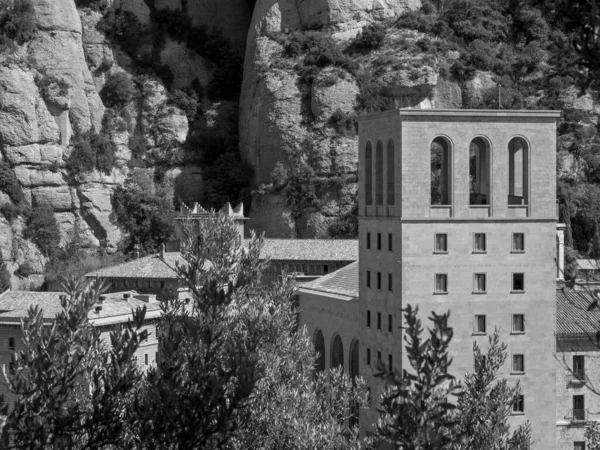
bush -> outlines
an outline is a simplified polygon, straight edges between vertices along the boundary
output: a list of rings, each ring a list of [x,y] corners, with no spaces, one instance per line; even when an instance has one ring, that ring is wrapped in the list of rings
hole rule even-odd
[[[7,290],[11,288],[11,276],[9,272],[3,257],[1,249],[0,250],[0,294]]]
[[[124,72],[120,72],[113,74],[109,77],[100,93],[100,95],[105,105],[112,107],[121,107],[130,102],[136,93],[135,86],[130,76]]]
[[[486,0],[454,0],[443,13],[442,18],[448,25],[454,35],[468,43],[476,40],[480,40],[490,42],[501,42],[505,40],[509,31],[509,19],[503,13],[502,7],[499,2]]]
[[[371,50],[379,48],[383,42],[386,34],[386,31],[382,24],[377,23],[373,23],[363,27],[361,31],[352,42],[352,47],[359,49]]]
[[[31,0],[19,0],[13,4],[10,2],[3,2],[0,8],[0,34],[1,34],[15,41],[17,44],[22,45],[32,39],[36,31],[34,9]]]
[[[96,165],[96,157],[93,149],[90,143],[89,133],[85,133],[75,137],[75,141],[73,145],[73,149],[69,158],[66,164],[68,170],[72,175],[76,175],[93,171]]]
[[[176,90],[168,93],[168,103],[176,106],[184,111],[190,122],[194,120],[197,116],[200,108],[198,95],[195,90],[189,88],[185,88],[182,90]]]
[[[115,147],[107,134],[101,132],[101,133],[92,135],[90,142],[91,146],[95,153],[95,166],[97,170],[106,174],[109,174],[114,166],[115,154]]]
[[[23,209],[18,206],[14,205],[11,203],[5,203],[0,206],[0,213],[11,223],[20,215],[24,213]]]
[[[128,55],[138,63],[146,65],[151,61],[151,57],[147,54],[147,50],[151,50],[152,41],[149,28],[145,25],[141,23],[133,13],[119,9],[114,10],[109,8],[102,18],[98,23],[97,28],[105,33],[107,37],[117,42]]]
[[[356,130],[356,123],[354,119],[350,117],[342,110],[339,107],[332,115],[329,120],[329,124],[335,129],[338,134],[346,136],[347,135],[354,135]]]
[[[30,263],[26,261],[22,264],[19,267],[16,272],[17,275],[23,278],[29,277],[31,275],[35,273],[34,269]]]
[[[158,26],[160,30],[168,33],[179,42],[185,42],[188,38],[191,27],[191,21],[183,11],[179,10],[174,10],[167,7],[163,9],[153,9],[151,13],[151,20]]]
[[[11,199],[14,203],[18,205],[22,204],[25,200],[21,185],[17,179],[15,174],[13,170],[10,166],[6,161],[2,160],[0,163],[0,190],[6,193]]]
[[[34,242],[43,254],[47,256],[51,256],[58,249],[58,245],[60,241],[60,231],[52,208],[48,205],[37,205],[32,208],[26,224],[26,228],[24,233],[24,237]]]

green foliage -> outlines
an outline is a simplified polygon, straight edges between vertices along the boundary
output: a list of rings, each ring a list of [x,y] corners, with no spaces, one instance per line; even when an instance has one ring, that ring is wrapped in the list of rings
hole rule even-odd
[[[140,22],[133,13],[119,9],[115,9],[109,8],[98,23],[97,28],[105,33],[107,37],[117,42],[126,53],[135,61],[143,65],[150,65],[152,60],[151,54],[152,46],[152,40],[150,31],[148,27]]]
[[[7,290],[11,288],[11,276],[9,272],[1,250],[0,248],[0,294]]]
[[[34,37],[36,30],[36,22],[33,4],[31,0],[20,0],[16,2],[4,1],[0,2],[0,34],[1,34],[15,41],[18,45],[22,45],[29,41]]]
[[[455,37],[468,43],[477,40],[489,42],[500,42],[505,39],[509,31],[510,21],[503,12],[503,8],[499,2],[484,0],[455,0],[451,4],[444,12],[441,17],[445,21]]]
[[[8,195],[15,204],[19,205],[26,201],[20,184],[12,168],[6,160],[0,160],[0,190]]]
[[[198,115],[200,111],[199,97],[196,91],[190,88],[185,88],[182,90],[178,89],[168,93],[168,103],[177,106],[183,111],[184,111],[190,122],[194,121]]]
[[[26,227],[23,236],[35,243],[42,253],[47,256],[52,256],[57,249],[60,241],[60,231],[52,207],[44,204],[34,206],[31,211],[26,223]]]
[[[146,253],[156,252],[160,244],[168,241],[174,236],[174,214],[172,190],[167,182],[155,183],[152,177],[152,172],[142,169],[133,169],[123,185],[116,188],[111,199],[113,210],[112,217],[115,223],[122,228],[126,235],[122,244],[122,249],[127,252],[131,251],[136,242],[141,244]]]
[[[130,76],[124,72],[117,72],[109,76],[103,88],[100,92],[100,95],[105,105],[109,107],[123,107],[133,99],[136,94],[136,88]]]
[[[100,336],[100,329],[89,323],[88,314],[97,301],[104,288],[97,284],[91,286],[80,283],[69,283],[66,287],[67,295],[61,301],[62,310],[54,317],[54,326],[48,327],[39,306],[32,306],[22,325],[22,349],[14,353],[8,378],[9,387],[16,397],[15,405],[7,416],[3,432],[4,443],[23,449],[76,449],[118,447],[132,448],[134,440],[129,430],[132,422],[127,407],[134,395],[133,388],[140,383],[142,376],[135,362],[134,355],[139,346],[147,337],[147,331],[141,331],[146,308],[135,310],[132,321],[111,331],[108,344]]]
[[[330,238],[337,239],[345,239],[358,238],[358,198],[354,197],[354,207],[347,213],[338,218],[329,225],[328,228],[327,233]]]
[[[338,108],[332,115],[329,120],[329,124],[335,129],[338,134],[345,136],[354,136],[357,131],[357,125],[356,121],[345,112],[342,109]]]
[[[352,46],[357,49],[372,50],[379,48],[382,44],[386,34],[385,27],[379,23],[373,23],[364,26],[361,31],[352,42]]]
[[[507,345],[499,341],[499,330],[495,330],[493,335],[489,337],[487,353],[483,354],[477,341],[473,342],[474,366],[474,372],[465,375],[463,382],[463,392],[458,401],[455,413],[458,424],[458,433],[463,436],[463,441],[455,450],[477,450],[485,448],[500,448],[508,450],[525,450],[529,448],[531,431],[530,425],[528,421],[518,427],[511,433],[508,419],[512,412],[512,407],[521,394],[520,383],[510,387],[507,379],[497,380],[498,373],[505,362],[507,357]]]
[[[103,131],[99,133],[86,132],[75,136],[72,144],[73,148],[66,165],[71,175],[76,176],[81,174],[90,172],[96,169],[101,172],[109,174],[113,168],[116,149],[109,136]]]
[[[218,208],[228,202],[235,204],[243,201],[247,201],[250,193],[250,185],[253,169],[250,165],[241,159],[238,151],[229,151],[218,156],[216,160],[205,168],[204,173],[204,191],[202,195],[202,204],[212,208]]]
[[[460,394],[458,388],[454,383],[454,377],[446,372],[452,360],[449,356],[449,345],[454,332],[448,325],[449,313],[438,315],[433,312],[430,319],[433,323],[433,328],[429,330],[429,339],[423,340],[421,322],[417,317],[419,308],[414,309],[409,305],[403,310],[406,323],[406,355],[414,373],[404,369],[402,375],[398,371],[379,374],[387,379],[388,384],[383,393],[381,404],[381,414],[377,427],[377,435],[395,448],[402,448],[406,450],[427,450],[450,449],[452,445],[460,442],[461,435],[456,427],[457,421],[452,413],[456,406],[448,402],[448,396]]]
[[[15,205],[11,203],[5,203],[0,206],[0,212],[11,224],[18,216],[28,213],[27,209]]]
[[[26,261],[20,265],[15,273],[19,276],[23,278],[29,277],[31,275],[35,273],[33,266],[27,261]]]
[[[585,432],[586,446],[587,450],[600,450],[600,423],[593,421],[589,421],[586,426]]]

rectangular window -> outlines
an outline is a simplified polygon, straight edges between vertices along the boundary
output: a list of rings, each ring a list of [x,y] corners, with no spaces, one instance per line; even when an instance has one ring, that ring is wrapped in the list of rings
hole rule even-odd
[[[369,348],[367,348],[366,353],[366,362],[369,367],[371,363],[371,352]]]
[[[390,272],[388,275],[388,291],[392,292],[390,291],[394,290],[392,288],[392,275]]]
[[[377,272],[377,289],[380,290],[381,288],[381,272]]]
[[[390,315],[392,314],[388,315],[388,332],[392,333],[393,328],[392,327],[392,315]]]
[[[474,236],[474,251],[477,252],[486,252],[486,237],[485,233],[475,233]]]
[[[486,274],[482,273],[478,273],[474,274],[474,290],[475,292],[484,293],[486,292]]]
[[[435,235],[435,252],[442,253],[446,253],[447,251],[447,234],[443,234],[437,233]]]
[[[367,327],[370,327],[371,325],[371,314],[370,310],[367,310],[367,314],[366,319],[367,323]]]
[[[524,413],[524,396],[522,395],[518,395],[517,399],[514,404],[513,402],[513,407],[512,409],[513,413]]]
[[[157,365],[159,361],[158,356],[158,352],[156,352],[155,355],[155,362]]]
[[[523,373],[524,371],[524,355],[522,354],[514,354],[512,360],[512,372],[519,373]]]
[[[381,362],[381,353],[379,350],[377,353],[377,359],[380,364]]]
[[[371,273],[368,269],[366,272],[366,287],[369,288],[371,287],[371,282],[370,277]]]
[[[515,333],[523,333],[525,332],[524,325],[524,314],[513,314],[512,317],[512,332]]]
[[[380,330],[381,328],[381,312],[378,312],[377,315],[377,329]]]
[[[381,233],[377,233],[377,250],[381,250],[381,242],[382,240]]]
[[[370,232],[367,232],[366,235],[366,246],[367,250],[369,250],[371,246],[370,243],[371,238],[370,240],[371,235]]]
[[[388,355],[388,371],[392,372],[393,365],[392,354]]]
[[[585,441],[574,441],[574,444],[573,449],[576,450],[584,450],[586,449],[585,445]]]
[[[148,365],[149,361],[148,354],[145,354],[145,365]]]
[[[447,274],[435,274],[435,293],[447,293]]]
[[[572,371],[573,369],[573,374],[576,378],[580,380],[584,380],[585,378],[585,362],[584,355],[574,355],[573,358],[573,364]]]
[[[8,347],[10,352],[14,352],[15,350],[15,338],[13,337],[9,337],[8,340]]]
[[[474,332],[480,334],[486,333],[486,316],[484,315],[475,315],[474,318]]]
[[[393,244],[392,235],[390,232],[388,235],[388,251],[393,251]]]
[[[521,292],[524,291],[524,274],[522,273],[513,273],[512,276],[512,290]]]
[[[584,395],[573,395],[573,420],[585,420],[585,399]]]
[[[524,233],[513,233],[512,236],[512,251],[515,252],[524,252]]]

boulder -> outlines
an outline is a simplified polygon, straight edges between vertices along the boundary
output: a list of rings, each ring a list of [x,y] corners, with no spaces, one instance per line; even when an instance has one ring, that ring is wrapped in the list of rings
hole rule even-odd
[[[56,212],[65,211],[71,211],[79,207],[79,203],[77,197],[73,198],[71,190],[68,186],[53,187],[51,186],[44,186],[31,189],[31,197],[33,205],[37,205],[46,204],[51,206]]]
[[[478,101],[482,99],[484,93],[489,89],[497,85],[495,81],[494,82],[493,76],[490,72],[476,71],[473,77],[469,80],[464,83],[464,93],[466,98],[470,100],[476,100]]]
[[[23,166],[16,166],[14,169],[15,175],[22,186],[29,188],[44,186],[53,186],[57,187],[64,186],[66,182],[61,171],[55,172],[42,168],[35,168]]]
[[[349,75],[334,68],[329,68],[324,70],[317,76],[312,85],[311,100],[311,110],[313,115],[318,118],[328,120],[332,113],[339,109],[348,114],[353,113],[356,103],[356,98],[360,91],[358,85]]]
[[[111,195],[113,191],[112,187],[104,184],[94,183],[87,183],[80,186],[78,189],[79,198],[81,203],[81,216],[93,232],[95,236],[103,246],[111,248],[116,248],[121,238],[121,233],[118,227],[111,222],[110,217],[112,212]]]
[[[159,139],[157,139],[157,145],[166,146],[170,146],[183,144],[186,141],[189,129],[188,121],[187,117],[179,108],[170,106],[163,110],[156,123],[156,128],[159,134]]]
[[[32,144],[18,147],[6,146],[5,149],[6,159],[13,165],[25,164],[32,165],[57,165],[62,164],[63,158],[63,147],[56,144]]]
[[[13,232],[10,224],[2,214],[0,214],[0,250],[2,253],[2,259],[8,262],[11,258],[12,252]]]

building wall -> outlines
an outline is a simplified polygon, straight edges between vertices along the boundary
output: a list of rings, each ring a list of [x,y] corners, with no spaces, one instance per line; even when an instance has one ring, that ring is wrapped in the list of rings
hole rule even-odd
[[[569,369],[573,369],[573,355],[584,355],[586,376],[590,385],[596,389],[600,389],[600,349],[593,345],[586,337],[576,339],[556,339],[556,450],[573,450],[575,441],[585,441],[585,430],[586,422],[572,420],[573,395],[585,395],[586,419],[592,421],[600,421],[600,396],[594,393],[584,385],[576,381]]]
[[[410,368],[402,357],[402,337],[397,328],[402,320],[400,310],[408,304],[419,306],[421,322],[427,327],[429,313],[451,311],[450,322],[454,329],[451,372],[458,377],[473,369],[472,345],[474,340],[487,342],[487,337],[498,327],[502,341],[508,345],[509,358],[499,375],[513,381],[520,380],[525,398],[525,414],[510,417],[514,426],[529,418],[533,429],[533,449],[550,449],[555,447],[555,362],[554,358],[556,213],[555,158],[555,118],[547,114],[509,113],[475,113],[394,111],[363,120],[360,124],[360,179],[365,180],[365,150],[367,141],[371,141],[373,152],[373,205],[366,205],[364,181],[359,188],[360,315],[361,371],[370,381],[374,400],[379,400],[380,383],[363,363],[367,348],[392,356],[396,368]],[[469,144],[478,135],[489,141],[491,158],[489,206],[469,205]],[[451,182],[451,207],[431,206],[431,143],[436,136],[444,136],[452,144]],[[508,144],[513,137],[520,137],[529,143],[528,160],[529,204],[525,206],[508,206],[509,170]],[[395,160],[395,204],[387,206],[386,151],[389,138],[394,140]],[[376,143],[379,139],[384,142],[384,205],[376,205]],[[391,315],[394,323],[393,333],[365,326],[367,311]],[[448,293],[444,295],[433,294],[435,273],[446,273],[448,277]],[[436,232],[448,234],[448,253],[434,255],[434,236]],[[511,334],[511,316],[515,313],[525,314],[525,334]],[[511,375],[512,353],[525,355],[525,374]],[[525,253],[512,253],[512,232],[525,232]],[[473,273],[487,274],[486,294],[474,294]],[[512,274],[516,272],[525,274],[525,289],[523,293],[511,293]],[[486,233],[487,252],[483,254],[473,252],[474,233]],[[474,317],[478,313],[487,318],[486,335],[474,335]],[[363,423],[367,428],[376,420],[375,406],[363,416]],[[388,250],[386,237],[392,234],[393,250]],[[382,289],[377,289],[377,272],[382,274]],[[382,250],[377,250],[377,234],[382,236]],[[387,276],[392,273],[391,292],[387,284]],[[371,248],[367,249],[367,232],[371,237]],[[367,270],[370,274],[371,287],[367,287]]]

